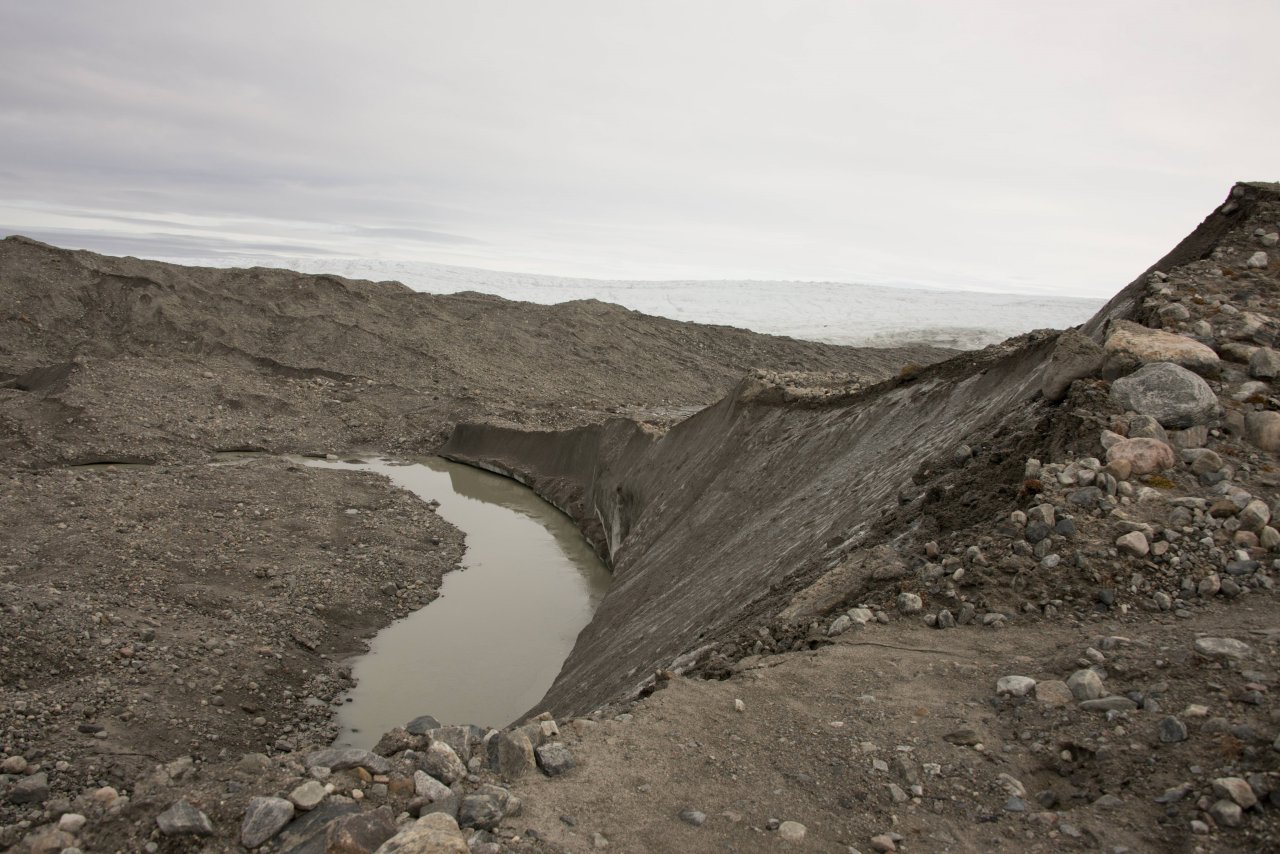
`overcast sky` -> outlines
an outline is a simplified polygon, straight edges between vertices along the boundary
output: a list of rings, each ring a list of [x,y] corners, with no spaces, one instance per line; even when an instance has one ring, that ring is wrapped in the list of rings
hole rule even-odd
[[[0,0],[0,233],[25,233],[65,245],[147,256],[274,253],[425,260],[498,269],[615,278],[769,278],[927,284],[1070,295],[1109,295],[1168,250],[1222,200],[1233,181],[1280,178],[1279,60],[1267,34],[1280,31],[1280,2],[1239,0],[932,2],[798,2],[794,0],[512,2],[91,2]]]

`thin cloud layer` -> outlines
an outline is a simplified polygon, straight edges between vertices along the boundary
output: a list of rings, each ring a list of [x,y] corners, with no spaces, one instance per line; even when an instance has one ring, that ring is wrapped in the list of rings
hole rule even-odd
[[[1191,228],[1236,179],[1271,179],[1280,122],[1269,108],[1275,61],[1250,47],[1250,33],[1280,25],[1280,8],[1271,2],[1078,4],[876,2],[484,3],[220,3],[191,7],[127,0],[115,4],[12,2],[0,7],[0,228],[74,246],[168,257],[253,252],[424,260],[522,271],[619,278],[820,279],[1101,295],[1119,288]]]

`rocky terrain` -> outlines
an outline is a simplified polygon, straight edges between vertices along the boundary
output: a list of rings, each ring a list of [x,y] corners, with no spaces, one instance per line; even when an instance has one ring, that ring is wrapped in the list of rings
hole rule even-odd
[[[1269,851],[1280,847],[1280,186],[1243,183],[1176,249],[1135,280],[1082,329],[1038,333],[931,365],[937,353],[865,354],[652,320],[593,304],[506,338],[526,309],[462,297],[468,321],[446,323],[458,348],[512,345],[510,356],[426,380],[408,351],[325,337],[337,304],[377,303],[393,286],[336,282],[318,287],[331,304],[303,318],[282,292],[308,280],[274,273],[225,273],[243,305],[272,306],[242,332],[194,291],[223,274],[153,265],[111,334],[75,336],[85,318],[53,297],[41,315],[33,283],[80,282],[69,294],[141,265],[5,241],[0,282],[24,301],[8,323],[57,333],[6,338],[0,842],[24,851]],[[486,731],[422,717],[386,734],[373,751],[327,749],[326,709],[344,686],[334,658],[393,615],[430,599],[460,540],[429,509],[370,480],[337,482],[284,462],[207,466],[211,451],[246,447],[337,453],[371,442],[420,451],[438,448],[527,482],[576,519],[617,580],[540,709],[512,728]],[[422,326],[459,307],[427,301],[378,315]],[[105,458],[165,461],[162,466],[99,469],[67,464]],[[572,331],[583,315],[614,318],[606,330]],[[406,409],[439,381],[438,402]]]

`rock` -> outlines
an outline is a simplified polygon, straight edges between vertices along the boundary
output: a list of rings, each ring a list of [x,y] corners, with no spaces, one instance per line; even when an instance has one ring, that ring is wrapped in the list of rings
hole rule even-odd
[[[299,811],[310,811],[319,805],[328,794],[325,786],[316,780],[310,780],[298,786],[291,791],[288,798]]]
[[[80,854],[81,849],[76,847],[76,838],[69,833],[51,825],[46,825],[26,835],[22,840],[21,844],[14,849],[14,854],[68,854],[72,852]]]
[[[1216,802],[1209,808],[1209,814],[1220,827],[1240,827],[1243,823],[1243,812],[1240,806],[1232,801],[1224,799]]]
[[[1239,777],[1225,777],[1215,779],[1212,784],[1214,795],[1220,798],[1228,798],[1243,809],[1249,809],[1257,805],[1258,799],[1253,789],[1247,781]]]
[[[547,775],[552,777],[560,775],[575,767],[575,759],[567,746],[559,742],[550,742],[535,749],[536,760],[537,764]]]
[[[949,609],[941,609],[936,616],[936,624],[939,629],[955,628],[956,624],[956,618]]]
[[[326,854],[363,854],[377,850],[388,840],[397,834],[397,826],[389,811],[382,808],[343,816],[332,822],[327,828],[324,836],[325,846],[323,850]]]
[[[880,834],[870,837],[869,844],[873,851],[880,852],[897,852],[896,845],[892,837],[887,834]]]
[[[48,776],[45,772],[41,771],[18,780],[10,789],[6,798],[13,804],[39,804],[44,802],[49,796]]]
[[[1280,412],[1268,411],[1249,412],[1245,417],[1245,435],[1250,442],[1262,450],[1272,452],[1280,451]]]
[[[437,741],[442,742],[452,748],[456,755],[465,765],[470,757],[470,749],[472,733],[468,726],[444,726],[431,730],[428,734],[433,742]],[[541,721],[537,725],[555,727],[554,721]]]
[[[1273,379],[1280,375],[1280,352],[1268,347],[1259,347],[1250,357],[1248,365],[1250,376],[1259,379]]]
[[[1060,334],[1054,350],[1042,371],[1040,382],[1041,393],[1048,402],[1055,403],[1063,399],[1072,382],[1096,373],[1103,364],[1104,350],[1088,336],[1074,330],[1069,330]]]
[[[450,797],[453,793],[451,789],[443,783],[421,770],[416,770],[413,776],[415,795],[430,802],[438,801]]]
[[[410,734],[419,736],[428,734],[432,730],[439,729],[441,726],[440,722],[432,716],[428,715],[423,715],[415,718],[405,725],[404,729]]]
[[[1017,675],[1010,675],[998,679],[996,688],[998,694],[1005,694],[1016,697],[1023,697],[1035,689],[1037,684],[1036,680],[1029,677]]]
[[[1105,695],[1105,690],[1102,679],[1091,669],[1082,669],[1075,672],[1066,680],[1066,684],[1074,697],[1079,701],[1099,699]]]
[[[1148,415],[1136,415],[1129,420],[1128,438],[1151,438],[1169,444],[1169,436],[1158,420]]]
[[[536,767],[533,747],[527,736],[518,731],[505,731],[495,737],[493,743],[495,763],[495,769],[505,780],[514,780]]]
[[[431,776],[447,784],[451,784],[465,777],[467,773],[465,765],[451,746],[441,741],[433,741],[425,753],[421,754],[419,761],[423,769]]]
[[[846,613],[836,618],[828,629],[827,636],[836,636],[841,634],[848,630],[852,624],[851,618]]]
[[[918,595],[913,593],[904,592],[899,594],[897,598],[897,608],[901,613],[910,615],[919,613],[923,608],[922,598]]]
[[[355,748],[326,748],[308,754],[305,759],[306,768],[325,767],[335,771],[363,767],[372,774],[389,774],[391,766],[387,759],[372,752]]]
[[[1216,415],[1218,404],[1216,395],[1203,379],[1185,368],[1169,362],[1160,362],[1146,365],[1134,373],[1116,380],[1111,386],[1111,399],[1121,408],[1154,417],[1166,428],[1185,428],[1209,422]]]
[[[1052,707],[1063,707],[1072,703],[1074,698],[1071,690],[1065,682],[1057,680],[1037,682],[1035,689],[1036,699],[1043,704]]]
[[[486,785],[476,792],[463,798],[459,808],[458,823],[462,826],[490,830],[496,827],[505,816],[518,814],[522,807],[520,800],[512,795],[508,790],[498,786]]]
[[[423,743],[421,735],[413,735],[404,728],[396,727],[383,734],[373,749],[373,753],[385,757],[389,757],[408,749],[419,749]]]
[[[1116,695],[1110,695],[1096,699],[1081,701],[1080,708],[1085,711],[1105,712],[1110,711],[1136,711],[1137,703],[1127,697]]]
[[[1272,232],[1261,235],[1259,238],[1260,243],[1265,246],[1276,246],[1279,241],[1280,243],[1280,232]]]
[[[1113,444],[1107,453],[1108,464],[1115,464],[1125,462],[1129,463],[1129,474],[1139,476],[1157,473],[1173,467],[1177,461],[1174,451],[1168,444],[1152,438],[1134,438],[1121,440]]]
[[[1241,510],[1237,516],[1241,526],[1244,530],[1256,533],[1261,531],[1270,521],[1271,517],[1268,505],[1261,500],[1253,499]]]
[[[1159,740],[1163,743],[1178,743],[1186,740],[1188,736],[1186,725],[1175,716],[1166,716],[1157,724],[1157,733]]]
[[[1194,648],[1197,653],[1213,658],[1219,658],[1242,659],[1250,656],[1253,651],[1250,646],[1236,639],[1204,637],[1195,639]]]
[[[167,836],[177,836],[184,835],[207,836],[213,835],[214,829],[210,820],[203,812],[184,800],[179,800],[156,816],[156,823],[162,833]]]
[[[803,824],[793,821],[783,821],[779,826],[778,831],[780,838],[788,842],[797,843],[802,841],[806,834],[807,829]]]
[[[26,772],[28,765],[27,761],[22,755],[14,755],[6,758],[0,765],[0,773],[15,775],[21,775]]]
[[[58,822],[58,828],[66,832],[74,834],[79,833],[87,821],[87,817],[79,813],[69,812],[60,816]]]
[[[1257,269],[1268,267],[1269,259],[1267,253],[1263,251],[1256,251],[1250,256],[1246,262],[1246,266]]]
[[[1150,549],[1146,536],[1138,531],[1132,531],[1117,538],[1114,545],[1123,553],[1138,557],[1146,556]]]
[[[694,809],[684,809],[679,815],[680,819],[685,822],[696,827],[701,827],[705,822],[707,817],[705,813]]]
[[[261,846],[276,835],[294,816],[294,806],[290,801],[276,797],[253,797],[249,803],[241,827],[240,836],[242,846],[252,849]]]
[[[1114,323],[1110,334],[1104,346],[1105,360],[1103,371],[1105,376],[1119,376],[1141,365],[1155,363],[1171,363],[1202,374],[1216,375],[1219,368],[1219,357],[1211,348],[1189,337],[1165,331],[1151,329],[1129,321],[1120,320]]]
[[[385,842],[376,850],[375,854],[470,854],[466,839],[457,822],[451,817],[442,813],[432,813],[418,819],[414,824],[396,834]]]

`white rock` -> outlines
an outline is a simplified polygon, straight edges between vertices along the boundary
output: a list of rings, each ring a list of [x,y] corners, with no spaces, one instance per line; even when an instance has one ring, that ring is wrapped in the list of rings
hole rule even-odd
[[[997,693],[1018,697],[1026,696],[1036,687],[1037,681],[1029,677],[1018,675],[1008,675],[1000,678],[997,682]]]
[[[1267,267],[1269,260],[1267,253],[1262,251],[1257,251],[1250,256],[1246,263],[1247,267],[1259,269]]]
[[[1205,637],[1196,639],[1194,643],[1194,648],[1196,652],[1209,657],[1240,659],[1248,657],[1253,651],[1249,645],[1233,638],[1219,638]]]

